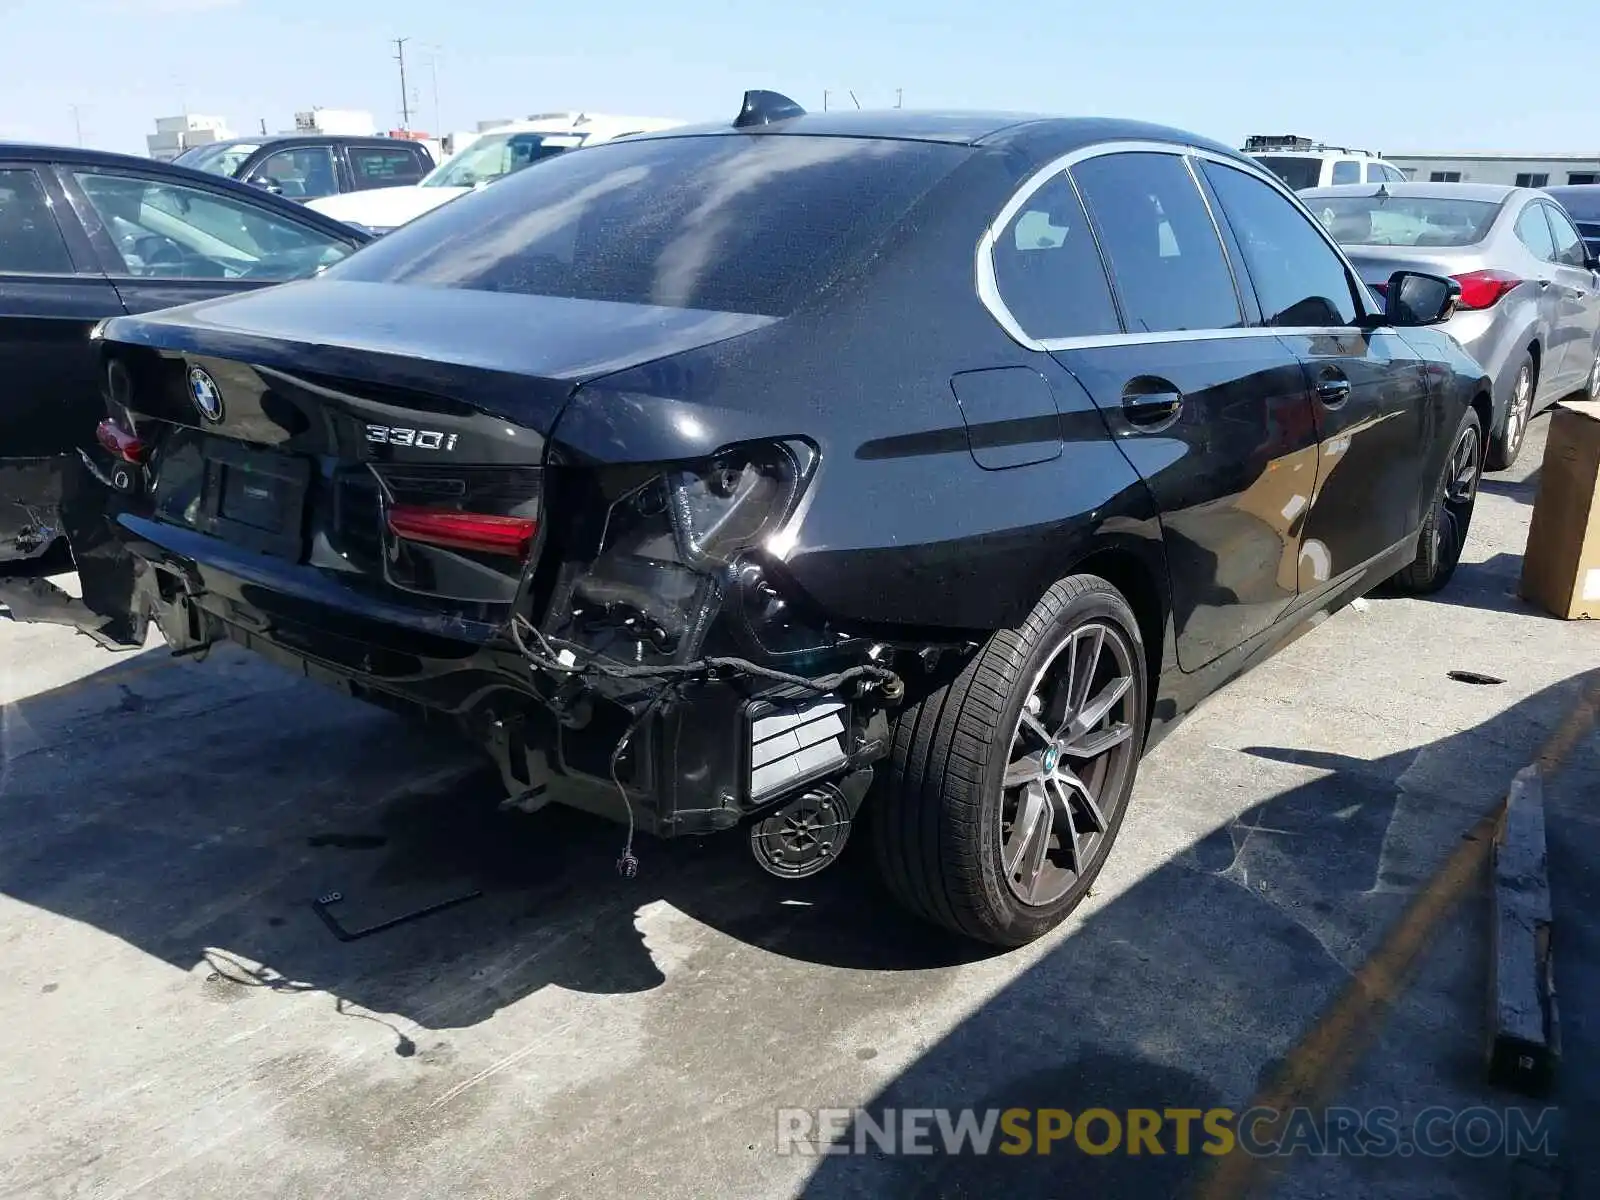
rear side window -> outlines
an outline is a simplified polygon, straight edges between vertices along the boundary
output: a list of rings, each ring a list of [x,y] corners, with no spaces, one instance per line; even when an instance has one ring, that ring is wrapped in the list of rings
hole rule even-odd
[[[1555,245],[1556,260],[1565,265],[1582,268],[1586,266],[1586,251],[1581,238],[1578,232],[1564,214],[1549,205],[1542,205],[1549,222]]]
[[[1007,308],[1028,336],[1041,340],[1119,332],[1120,327],[1101,260],[1081,204],[1069,180],[1063,173],[1033,192],[996,242],[992,253],[997,288]]]
[[[370,147],[350,146],[347,151],[355,188],[360,190],[390,186],[402,186],[418,182],[428,169],[421,164],[418,154],[411,147]]]
[[[328,272],[328,278],[504,292],[782,316],[789,313],[871,252],[924,193],[971,153],[964,147],[919,142],[833,137],[723,135],[622,140],[554,157],[423,215]]]
[[[73,267],[68,250],[38,175],[31,169],[0,169],[0,273],[71,274]]]
[[[1335,185],[1357,183],[1361,182],[1361,165],[1359,161],[1346,159],[1335,162],[1332,170],[1331,183]]]
[[[1538,204],[1529,204],[1518,217],[1515,226],[1515,236],[1536,258],[1546,262],[1553,262],[1556,257],[1555,245],[1548,225],[1541,210],[1542,206]]]
[[[1203,166],[1240,247],[1267,325],[1286,327],[1323,327],[1352,325],[1358,314],[1345,264],[1306,216],[1287,198],[1266,183],[1245,172],[1208,161]]]
[[[1209,212],[1183,160],[1173,155],[1154,153],[1124,153],[1092,158],[1071,168],[1095,226],[1110,272],[1128,333],[1232,328],[1242,321],[1232,277]]]

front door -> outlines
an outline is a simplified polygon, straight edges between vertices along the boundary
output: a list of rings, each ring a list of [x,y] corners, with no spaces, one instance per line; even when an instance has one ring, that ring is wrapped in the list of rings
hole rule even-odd
[[[55,510],[60,500],[60,457],[88,441],[102,408],[99,373],[88,335],[94,323],[122,311],[117,292],[96,266],[69,211],[62,223],[52,175],[34,163],[0,162],[0,381],[0,558],[0,562],[34,557],[44,551],[60,532]]]
[[[1406,539],[1420,521],[1416,458],[1426,414],[1428,387],[1420,356],[1393,331],[1360,328],[1366,307],[1352,273],[1321,228],[1280,190],[1249,172],[1209,160],[1203,170],[1237,239],[1265,324],[1302,365],[1304,389],[1317,427],[1317,481],[1301,531],[1299,591],[1311,595],[1343,579]]]

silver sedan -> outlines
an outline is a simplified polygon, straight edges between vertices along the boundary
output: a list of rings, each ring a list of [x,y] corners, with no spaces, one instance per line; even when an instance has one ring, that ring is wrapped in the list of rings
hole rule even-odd
[[[1551,196],[1534,189],[1453,183],[1387,183],[1328,187],[1303,191],[1300,197],[1340,243],[1368,287],[1381,292],[1394,270],[1416,270],[1451,276],[1462,285],[1457,311],[1443,326],[1484,368],[1494,382],[1494,420],[1486,466],[1504,470],[1516,460],[1530,418],[1547,405],[1579,389],[1600,400],[1600,273],[1574,224]]]

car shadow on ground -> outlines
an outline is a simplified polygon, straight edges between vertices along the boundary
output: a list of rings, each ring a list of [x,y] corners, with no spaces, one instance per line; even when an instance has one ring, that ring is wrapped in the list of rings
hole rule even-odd
[[[223,982],[288,990],[324,989],[373,1012],[400,1014],[429,1029],[471,1025],[546,984],[593,993],[642,992],[664,980],[634,923],[639,909],[659,899],[749,945],[780,956],[845,968],[919,971],[974,960],[991,951],[951,940],[890,907],[856,838],[827,876],[795,883],[767,876],[756,866],[742,831],[700,841],[638,842],[639,875],[624,880],[615,869],[625,832],[622,827],[554,805],[535,814],[501,811],[499,776],[466,744],[229,653],[223,664],[174,662],[163,648],[124,659],[81,682],[4,706],[0,739],[0,893],[94,926],[187,971],[204,961]],[[341,942],[312,909],[312,901],[336,892],[343,898],[326,909],[348,931],[478,892],[476,898],[385,932]]]
[[[883,1087],[835,1144],[849,1153],[817,1157],[803,1194],[810,1200],[877,1197],[1191,1196],[1210,1167],[1197,1120],[1192,1153],[1176,1154],[1169,1124],[1164,1155],[1084,1152],[1069,1137],[1046,1154],[989,1152],[948,1154],[935,1121],[922,1154],[878,1154],[874,1131],[909,1109],[1067,1110],[1243,1109],[1285,1054],[1351,980],[1351,974],[1475,822],[1502,796],[1516,765],[1527,760],[1600,673],[1591,671],[1535,695],[1481,725],[1402,754],[1363,760],[1292,746],[1252,746],[1244,754],[1298,772],[1303,780],[1193,843],[1087,918],[1030,967]],[[1333,1103],[1395,1105],[1404,1123],[1428,1104],[1509,1106],[1527,1102],[1482,1085],[1487,956],[1484,880],[1428,941],[1430,979],[1387,1016],[1358,1030],[1378,1043],[1340,1042],[1335,1054],[1366,1051],[1367,1068]],[[1419,1157],[1400,1156],[1290,1162],[1295,1179],[1279,1196],[1504,1197],[1513,1165],[1507,1158]],[[1108,1126],[1098,1124],[1090,1143],[1104,1145]],[[1590,828],[1590,854],[1600,845],[1600,827]],[[800,1106],[827,1100],[796,1097]]]

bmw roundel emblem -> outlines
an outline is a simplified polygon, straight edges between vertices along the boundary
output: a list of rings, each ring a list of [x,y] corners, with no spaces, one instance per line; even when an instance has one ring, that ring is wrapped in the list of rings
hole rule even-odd
[[[188,378],[191,395],[198,410],[207,421],[216,422],[222,420],[223,408],[221,392],[209,373],[199,366],[193,366],[189,371]]]

